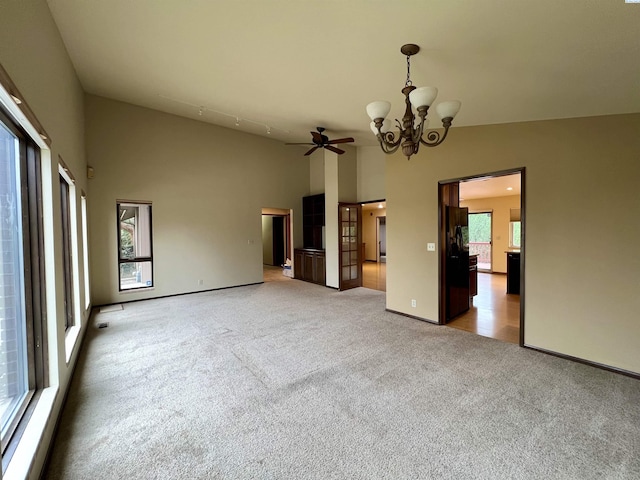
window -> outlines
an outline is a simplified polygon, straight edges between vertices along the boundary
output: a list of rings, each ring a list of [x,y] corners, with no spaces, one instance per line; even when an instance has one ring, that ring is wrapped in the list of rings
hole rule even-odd
[[[90,295],[89,264],[88,239],[87,210],[87,198],[83,191],[81,198],[81,211],[82,233],[83,259],[84,288],[85,304],[85,311],[89,308],[91,301]]]
[[[7,455],[7,447],[36,391],[45,387],[45,326],[42,313],[44,309],[44,278],[42,216],[40,150],[21,129],[0,111],[0,253],[2,260],[0,264],[0,391],[1,443],[3,460]]]
[[[73,280],[71,231],[71,202],[72,198],[70,194],[71,182],[63,174],[63,168],[59,176],[60,184],[61,208],[62,231],[63,269],[64,282],[65,304],[65,331],[74,325],[74,311]]]
[[[521,212],[520,208],[514,209],[510,209],[509,239],[509,248],[521,248]]]
[[[152,213],[151,203],[128,203],[122,202],[117,204],[118,224],[119,284],[120,291],[153,287],[152,233],[151,227]]]
[[[521,248],[521,221],[511,221],[509,229],[509,248]]]

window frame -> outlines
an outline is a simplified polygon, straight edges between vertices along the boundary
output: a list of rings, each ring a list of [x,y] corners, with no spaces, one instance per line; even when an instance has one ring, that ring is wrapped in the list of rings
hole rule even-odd
[[[83,253],[83,268],[84,290],[84,308],[85,312],[88,311],[91,304],[90,285],[89,256],[88,231],[88,211],[87,196],[85,192],[81,190],[81,223],[82,221],[81,229]]]
[[[45,278],[42,188],[42,164],[40,147],[0,104],[0,122],[18,139],[19,171],[19,194],[15,197],[20,203],[21,218],[22,262],[22,286],[24,291],[20,292],[24,310],[21,320],[25,322],[24,341],[23,345],[26,351],[26,391],[13,409],[12,416],[3,430],[0,441],[2,456],[3,472],[10,460],[41,391],[48,386],[48,360]]]
[[[65,333],[76,324],[75,311],[75,301],[74,288],[75,278],[73,264],[74,265],[72,243],[72,224],[71,220],[73,212],[71,205],[73,198],[72,192],[73,182],[63,174],[63,167],[59,166],[59,173],[61,208],[62,245],[63,263],[64,292],[65,304]]]
[[[140,201],[116,200],[116,225],[118,268],[118,292],[123,293],[137,291],[148,289],[153,289],[155,285],[154,274],[153,249],[153,213],[152,202],[148,201]],[[138,207],[149,207],[149,225],[148,229],[149,243],[149,256],[135,256],[132,258],[121,258],[121,228],[120,211],[122,206]],[[145,285],[129,288],[122,288],[121,267],[124,264],[137,263],[148,262],[151,264],[151,285]]]
[[[521,230],[522,226],[522,225],[521,221],[510,221],[509,224],[509,248],[516,249],[522,248],[521,247],[522,240],[521,237],[521,232],[520,235],[519,243],[517,246],[514,242],[515,234],[514,230],[515,228],[515,224],[519,224]]]

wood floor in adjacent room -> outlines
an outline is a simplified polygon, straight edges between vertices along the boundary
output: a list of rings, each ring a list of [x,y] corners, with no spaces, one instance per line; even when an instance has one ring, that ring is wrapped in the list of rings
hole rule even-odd
[[[483,273],[478,272],[478,295],[474,297],[469,310],[446,325],[451,327],[508,342],[518,344],[519,340],[520,320],[520,295],[506,294],[506,275],[500,274]]]
[[[362,285],[363,287],[381,291],[386,291],[386,263],[382,262],[370,262],[368,261],[363,263],[363,281]]]

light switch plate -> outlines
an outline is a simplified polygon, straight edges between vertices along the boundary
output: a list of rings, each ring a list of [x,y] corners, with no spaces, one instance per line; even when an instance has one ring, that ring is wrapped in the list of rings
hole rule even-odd
[[[430,251],[435,251],[435,243],[428,243],[427,246],[427,250]]]

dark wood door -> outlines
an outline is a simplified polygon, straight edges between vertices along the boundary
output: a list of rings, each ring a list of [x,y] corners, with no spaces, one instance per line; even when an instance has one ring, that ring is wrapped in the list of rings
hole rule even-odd
[[[286,249],[285,238],[285,216],[273,216],[273,266],[279,266],[285,264],[285,253]]]
[[[345,290],[362,286],[362,265],[363,259],[361,255],[362,249],[362,219],[361,217],[362,209],[360,204],[354,204],[340,203],[338,215],[339,227],[339,290]]]

